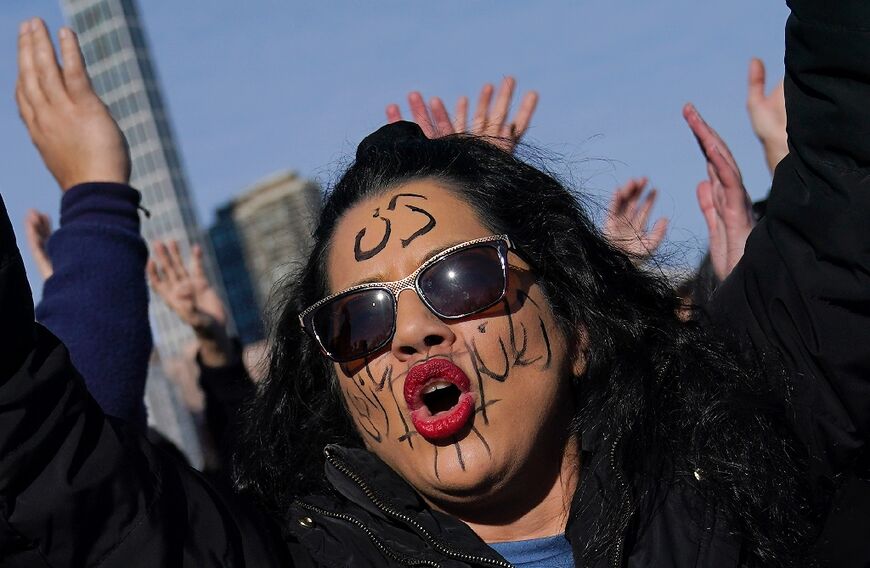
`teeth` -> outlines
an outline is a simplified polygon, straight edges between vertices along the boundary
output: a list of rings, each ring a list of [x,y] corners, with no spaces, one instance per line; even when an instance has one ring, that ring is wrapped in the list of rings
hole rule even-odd
[[[430,385],[423,390],[421,394],[428,394],[436,391],[441,389],[448,388],[452,386],[452,384],[447,382],[437,382]]]

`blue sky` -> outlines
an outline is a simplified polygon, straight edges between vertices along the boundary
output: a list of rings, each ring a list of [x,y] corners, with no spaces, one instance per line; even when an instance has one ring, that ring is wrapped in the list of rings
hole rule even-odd
[[[603,203],[610,191],[630,176],[648,175],[662,193],[655,213],[672,218],[670,241],[692,260],[704,246],[707,234],[693,192],[705,172],[703,160],[679,112],[683,103],[692,100],[733,149],[751,195],[760,197],[770,185],[760,146],[751,131],[745,109],[746,77],[749,58],[757,55],[767,63],[769,80],[782,76],[783,28],[787,12],[784,1],[744,0],[714,3],[685,0],[628,1],[404,0],[289,2],[277,0],[138,0],[201,222],[210,223],[214,208],[251,183],[275,171],[292,168],[328,183],[361,138],[382,124],[386,103],[403,101],[412,88],[453,102],[461,93],[474,97],[484,81],[496,82],[507,73],[516,76],[521,90],[536,88],[542,97],[527,141],[562,158],[560,169]],[[57,215],[60,193],[43,168],[18,117],[13,98],[17,22],[38,14],[55,30],[63,21],[57,0],[3,0],[0,15],[0,188],[23,247],[22,217],[30,206]],[[27,251],[23,251],[36,293],[41,286]]]

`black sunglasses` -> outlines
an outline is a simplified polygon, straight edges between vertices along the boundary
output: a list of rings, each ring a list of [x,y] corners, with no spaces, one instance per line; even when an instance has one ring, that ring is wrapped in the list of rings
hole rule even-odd
[[[513,248],[508,235],[497,235],[476,239],[453,246],[430,258],[411,274],[399,281],[361,284],[322,299],[299,314],[301,326],[320,346],[325,355],[336,362],[347,362],[365,357],[379,350],[391,341],[395,333],[398,296],[405,289],[414,289],[431,312],[443,319],[460,319],[482,311],[494,305],[504,297],[507,287],[507,252]]]

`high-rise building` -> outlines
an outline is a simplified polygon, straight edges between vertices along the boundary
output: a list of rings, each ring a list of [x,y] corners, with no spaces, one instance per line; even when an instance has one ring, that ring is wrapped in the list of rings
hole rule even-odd
[[[131,184],[143,193],[143,205],[151,215],[143,221],[143,235],[149,243],[155,239],[175,239],[186,252],[199,234],[198,224],[165,105],[134,0],[61,0],[62,7],[72,28],[77,32],[94,89],[107,105],[128,141],[132,160]],[[152,298],[151,316],[155,329],[155,342],[162,358],[177,356],[193,338],[189,328],[170,312],[163,302]]]
[[[215,256],[237,329],[244,345],[263,338],[262,315],[268,303],[274,285],[304,260],[311,245],[311,235],[321,207],[321,194],[319,186],[315,182],[299,177],[296,172],[288,171],[274,175],[255,184],[229,203],[218,209],[216,222],[209,230]]]
[[[107,105],[129,143],[132,162],[131,184],[143,193],[142,205],[150,213],[142,222],[143,235],[149,243],[156,239],[175,239],[186,253],[200,233],[181,162],[146,39],[134,0],[61,0],[61,6],[71,26],[78,34],[88,71],[96,92]],[[201,462],[200,448],[190,415],[180,402],[179,390],[169,382],[165,372],[154,363],[149,371],[145,398],[150,410],[149,422],[181,448],[194,464]],[[185,347],[194,340],[191,330],[160,300],[151,296],[150,315],[159,360],[166,362],[183,356]]]

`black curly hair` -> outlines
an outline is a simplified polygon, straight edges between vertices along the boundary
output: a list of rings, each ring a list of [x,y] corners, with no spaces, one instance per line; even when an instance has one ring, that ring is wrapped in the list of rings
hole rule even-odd
[[[614,483],[584,554],[588,560],[607,554],[633,514],[651,500],[639,480],[690,479],[702,496],[726,511],[736,531],[745,539],[748,556],[763,565],[788,565],[801,553],[810,523],[810,507],[799,458],[787,426],[784,373],[761,372],[761,365],[748,361],[699,321],[683,321],[678,317],[679,299],[665,278],[637,268],[630,259],[604,239],[574,195],[553,176],[501,150],[485,140],[459,134],[428,140],[414,123],[398,123],[384,127],[361,143],[354,161],[328,195],[315,234],[312,252],[301,272],[284,286],[271,340],[270,368],[249,415],[247,435],[236,458],[236,482],[280,518],[296,496],[329,491],[323,472],[323,448],[328,444],[364,447],[344,405],[331,365],[298,325],[297,313],[327,294],[325,260],[336,225],[344,213],[360,201],[414,179],[438,179],[463,199],[494,234],[508,233],[531,264],[565,338],[584,330],[587,368],[575,381],[578,411],[569,428],[581,436],[595,428],[610,445],[619,440],[613,466],[627,483]],[[703,471],[699,482],[691,475]]]

